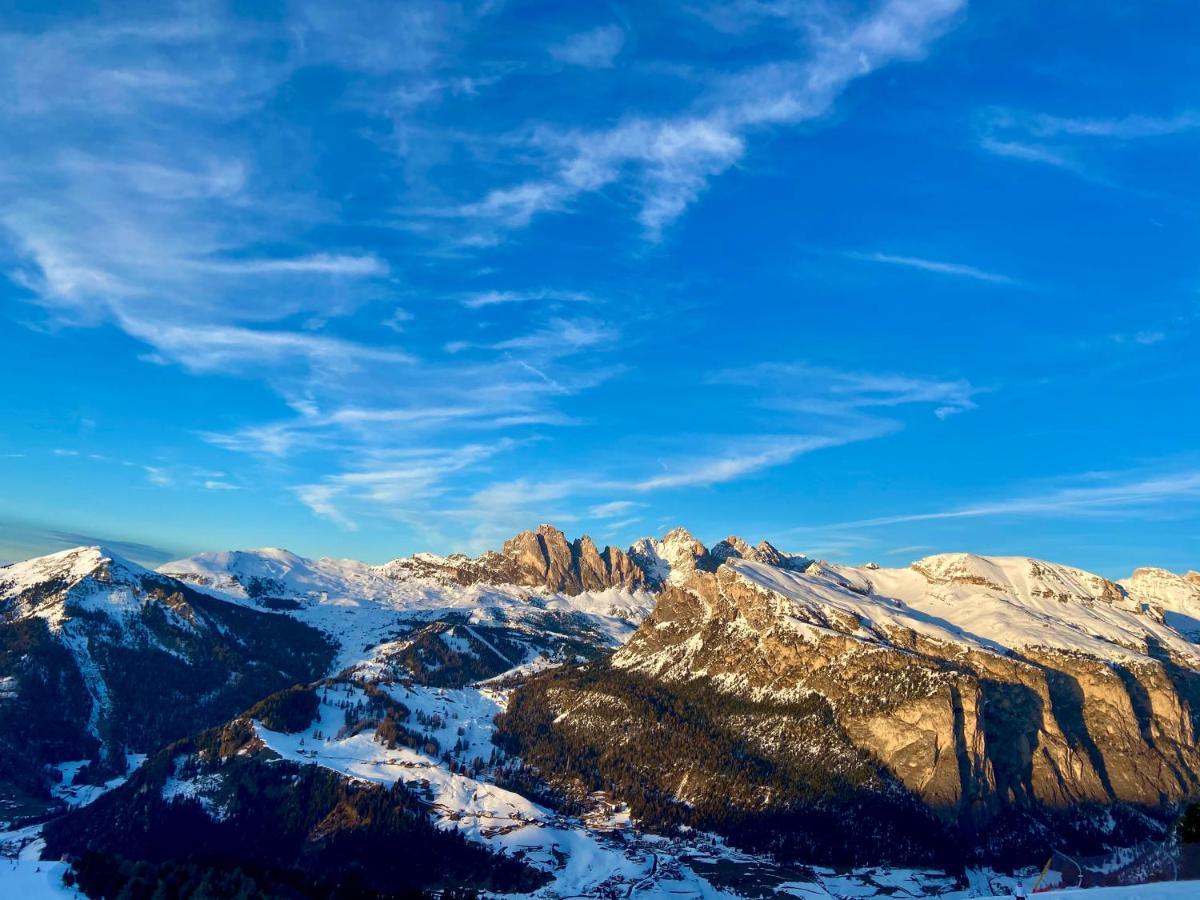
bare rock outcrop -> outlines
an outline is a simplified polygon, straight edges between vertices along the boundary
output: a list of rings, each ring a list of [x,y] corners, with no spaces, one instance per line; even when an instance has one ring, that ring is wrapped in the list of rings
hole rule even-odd
[[[515,583],[572,594],[611,588],[638,588],[646,582],[641,570],[622,550],[610,546],[600,552],[590,537],[584,536],[569,543],[563,533],[552,526],[543,524],[535,531],[522,532],[505,543],[500,555],[512,564],[516,572]]]
[[[521,532],[505,542],[500,551],[490,550],[473,559],[462,554],[454,554],[444,557],[423,553],[393,561],[380,568],[389,577],[400,579],[413,578],[429,579],[448,584],[515,584],[574,595],[587,591],[600,591],[612,588],[636,589],[646,586],[647,580],[641,568],[621,549],[607,545],[601,552],[590,537],[584,536],[570,542],[559,529],[543,524],[535,530]]]

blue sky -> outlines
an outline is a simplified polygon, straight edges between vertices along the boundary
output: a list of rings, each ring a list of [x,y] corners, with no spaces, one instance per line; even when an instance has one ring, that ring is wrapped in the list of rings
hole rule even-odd
[[[267,545],[379,561],[419,549],[478,551],[542,520],[619,545],[682,523],[709,542],[732,532],[840,560],[898,564],[943,549],[1038,555],[1122,576],[1137,564],[1200,568],[1200,207],[1200,58],[1194,42],[1200,14],[1191,4],[924,0],[558,4],[554,3],[9,4],[0,21],[0,417],[0,559],[101,540],[147,562],[206,549]]]

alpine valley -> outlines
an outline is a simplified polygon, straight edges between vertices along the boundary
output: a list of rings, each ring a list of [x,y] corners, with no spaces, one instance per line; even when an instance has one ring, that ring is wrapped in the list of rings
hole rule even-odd
[[[1041,559],[940,553],[899,569],[833,564],[730,537],[708,548],[683,529],[618,550],[542,525],[477,558],[420,554],[378,566],[337,559],[308,560],[279,549],[207,553],[148,570],[102,547],[82,547],[0,568],[0,840],[9,874],[71,897],[365,897],[984,896],[1003,891],[1053,852],[1121,857],[1140,844],[1170,845],[1179,815],[1200,793],[1200,574],[1141,568],[1120,582]]]

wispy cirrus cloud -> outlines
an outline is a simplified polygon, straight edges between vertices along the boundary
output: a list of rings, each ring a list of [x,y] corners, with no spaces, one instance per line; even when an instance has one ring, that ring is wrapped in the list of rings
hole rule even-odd
[[[150,483],[160,487],[169,487],[174,485],[174,479],[164,467],[147,465],[142,467],[145,471],[148,479]]]
[[[1000,108],[985,111],[980,117],[978,143],[981,149],[996,156],[1055,167],[1102,185],[1115,186],[1115,182],[1095,163],[1096,153],[1101,148],[1195,133],[1200,130],[1200,115],[1191,110],[1163,116],[1136,113],[1109,117],[1065,116]]]
[[[1174,115],[1162,116],[1135,114],[1111,118],[1098,118],[1059,116],[1043,114],[1029,116],[1026,120],[1026,126],[1032,133],[1042,136],[1066,135],[1075,137],[1108,138],[1123,140],[1161,137],[1200,130],[1200,114],[1189,110]]]
[[[1069,156],[1067,151],[1060,148],[1055,148],[1020,140],[1004,140],[989,136],[980,139],[980,147],[993,155],[1029,162],[1039,163],[1083,174],[1085,170],[1080,163]]]
[[[1002,516],[1033,516],[1070,517],[1108,515],[1159,515],[1165,506],[1179,509],[1184,505],[1192,506],[1200,503],[1200,470],[1184,470],[1162,474],[1153,474],[1134,472],[1092,474],[1085,479],[1075,479],[1077,484],[928,512],[871,518],[827,526],[831,528],[878,527],[931,521]]]
[[[918,257],[889,254],[878,252],[848,252],[847,256],[852,259],[919,270],[939,274],[965,278],[996,284],[1017,284],[1016,280],[1008,276],[966,264],[927,259]]]
[[[448,49],[490,12],[435,2],[295,4],[250,20],[221,7],[185,5],[77,17],[41,31],[0,33],[0,76],[8,89],[0,100],[0,145],[7,171],[0,179],[0,238],[9,275],[56,327],[114,325],[146,347],[142,360],[197,374],[261,380],[295,413],[294,418],[196,429],[208,443],[279,467],[301,462],[339,475],[346,458],[376,458],[379,452],[447,443],[450,457],[477,433],[506,434],[575,424],[559,403],[607,376],[579,358],[616,334],[616,328],[562,314],[538,327],[502,326],[458,361],[417,356],[398,336],[417,315],[394,304],[400,269],[381,249],[363,249],[361,236],[344,245],[332,238],[360,225],[314,169],[317,154],[302,133],[281,122],[268,140],[248,126],[294,76],[313,65],[334,66],[351,82],[345,102],[359,110],[369,96],[372,116],[406,115],[439,99],[469,96],[495,80],[485,74],[457,77],[443,67]],[[466,308],[540,301],[557,304],[590,299],[581,291],[541,289],[462,294]],[[349,496],[382,503],[384,491],[368,492],[352,480],[315,483],[308,496],[328,511]],[[361,306],[390,299],[387,337],[345,323]],[[214,491],[236,482],[212,477],[196,485]],[[77,93],[57,90],[63,84],[79,84]]]
[[[177,364],[194,372],[265,369],[274,377],[279,377],[293,365],[299,362],[306,371],[328,376],[357,370],[365,364],[386,365],[407,365],[413,363],[413,357],[401,351],[383,347],[369,347],[339,338],[304,332],[262,330],[233,326],[214,326],[140,320],[124,320],[125,329],[131,334],[146,340],[156,349],[152,361]]]
[[[552,401],[583,391],[598,375],[583,371],[557,382],[549,382],[535,373],[526,373],[527,363],[515,359],[451,369],[423,366],[412,373],[411,383],[421,386],[422,398],[400,405],[357,405],[348,397],[338,398],[336,405],[296,402],[293,419],[251,425],[231,431],[204,430],[198,433],[208,442],[228,450],[277,459],[312,451],[348,454],[440,438],[460,442],[465,434],[535,428],[539,426],[569,427],[577,421],[553,407]]]
[[[354,276],[376,276],[388,274],[389,268],[386,263],[374,255],[348,255],[318,253],[307,256],[294,258],[272,258],[196,261],[195,266],[204,271],[236,275],[258,275],[281,274]]]
[[[248,141],[239,126],[245,117],[262,108],[297,71],[321,61],[372,74],[417,72],[432,64],[458,14],[449,4],[400,2],[365,10],[361,4],[342,4],[335,13],[316,4],[293,3],[285,20],[241,18],[222,6],[169,5],[136,13],[114,9],[64,20],[43,30],[0,32],[0,82],[7,86],[0,107],[0,146],[8,175],[0,180],[0,239],[10,245],[16,264],[8,274],[65,324],[112,323],[151,345],[160,360],[187,361],[176,345],[179,330],[192,330],[200,344],[193,370],[207,370],[206,357],[234,370],[255,358],[234,346],[255,344],[271,361],[288,352],[326,364],[352,344],[345,336],[296,334],[279,329],[246,330],[246,322],[271,322],[357,303],[346,289],[314,279],[381,280],[390,276],[390,264],[376,253],[346,251],[309,238],[314,224],[337,219],[338,210],[327,198],[294,190],[287,181],[312,181],[285,149]],[[284,130],[278,136],[284,144],[293,137]]]
[[[494,350],[505,350],[536,351],[553,355],[572,352],[610,342],[617,337],[619,331],[611,325],[595,319],[576,319],[554,318],[543,327],[522,335],[508,338],[491,345]]]
[[[529,291],[494,290],[471,293],[465,296],[461,302],[464,307],[474,309],[518,303],[526,303],[546,301],[551,302],[584,303],[594,302],[594,297],[587,292],[549,289],[540,289]]]
[[[534,137],[535,147],[546,157],[545,173],[522,182],[490,191],[482,198],[447,213],[486,228],[512,229],[525,227],[539,214],[566,210],[578,197],[614,186],[623,187],[631,197],[647,238],[654,239],[703,193],[711,179],[732,167],[745,155],[749,139],[757,132],[800,124],[825,115],[848,84],[894,62],[921,58],[935,39],[948,29],[965,4],[959,0],[889,0],[859,19],[832,15],[806,17],[796,28],[807,44],[808,58],[788,58],[756,66],[710,84],[707,92],[690,107],[672,115],[632,115],[605,130],[540,130]]]
[[[590,68],[607,68],[612,66],[615,59],[620,53],[625,41],[625,31],[617,25],[607,25],[570,35],[561,42],[550,46],[549,51],[552,58],[562,63]]]
[[[635,509],[644,505],[636,501],[626,500],[617,500],[594,505],[588,509],[588,515],[593,518],[607,519],[626,514]]]
[[[423,523],[422,527],[452,530],[471,523],[470,547],[481,550],[509,529],[524,527],[533,519],[573,522],[582,503],[592,518],[617,518],[651,502],[653,495],[723,485],[791,464],[810,454],[884,437],[904,427],[892,414],[902,407],[931,407],[940,418],[974,408],[977,390],[965,381],[923,379],[892,374],[846,372],[799,365],[782,365],[733,370],[714,376],[712,385],[752,390],[765,408],[794,414],[795,431],[724,436],[691,436],[688,451],[647,452],[620,466],[610,460],[585,475],[544,470],[542,477],[521,476],[496,479],[473,489],[456,479],[467,468],[496,459],[487,449],[497,445],[472,444],[444,454],[420,451],[401,468],[388,465],[337,475],[297,488],[297,495],[317,514],[344,527],[355,527],[363,519],[379,518]],[[341,416],[374,426],[391,417],[381,412],[365,414],[348,411]],[[253,436],[265,446],[296,439],[295,432]],[[408,427],[418,426],[416,417],[403,414],[396,418]],[[449,412],[473,417],[479,411],[465,408]],[[653,470],[645,461],[650,455],[658,458]],[[639,499],[609,500],[615,494]],[[515,445],[502,442],[498,453]],[[381,449],[378,458],[393,458]]]
[[[642,492],[695,487],[709,487],[740,479],[764,470],[787,464],[806,454],[880,436],[895,429],[887,423],[877,423],[826,435],[762,435],[741,439],[715,456],[679,459],[665,465],[663,472],[643,477],[621,485],[625,489]]]
[[[348,530],[355,530],[360,526],[353,510],[364,509],[373,517],[389,517],[403,521],[418,518],[428,507],[429,501],[444,495],[448,489],[444,482],[447,478],[511,448],[511,440],[502,440],[486,444],[469,444],[452,449],[438,447],[377,450],[352,470],[326,476],[321,481],[297,486],[294,490],[298,498],[316,514]]]
[[[976,408],[975,397],[983,391],[964,379],[933,379],[894,373],[879,373],[844,371],[802,363],[764,363],[753,366],[720,371],[709,377],[713,383],[752,387],[759,391],[759,402],[771,408],[838,418],[857,417],[864,414],[913,405],[932,406],[934,415],[942,419]]]

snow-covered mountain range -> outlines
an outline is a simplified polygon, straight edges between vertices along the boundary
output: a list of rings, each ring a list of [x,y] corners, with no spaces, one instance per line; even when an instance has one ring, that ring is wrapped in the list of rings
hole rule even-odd
[[[1048,843],[1097,848],[1159,835],[1180,804],[1200,793],[1200,575],[1141,568],[1119,583],[1071,567],[1027,558],[940,554],[898,569],[835,564],[730,537],[709,549],[682,528],[617,550],[542,525],[479,557],[416,555],[377,566],[346,560],[309,560],[279,549],[206,553],[147,570],[102,548],[79,548],[0,569],[0,815],[32,838],[48,814],[50,850],[76,858],[85,847],[104,851],[117,872],[123,855],[168,864],[149,831],[119,847],[103,837],[140,819],[176,829],[185,810],[216,846],[282,812],[246,800],[247,784],[275,784],[272,764],[316,765],[331,778],[320,790],[340,804],[392,804],[388,841],[410,833],[436,843],[443,832],[517,862],[517,869],[441,849],[449,867],[413,888],[453,876],[546,896],[644,894],[651,883],[685,893],[737,896],[738,877],[762,884],[803,882],[834,897],[836,878],[851,878],[860,896],[893,891],[895,876],[866,869],[845,877],[809,864],[914,864],[905,890],[938,894],[980,888],[938,871],[995,860],[1029,862]],[[311,833],[278,848],[280,872],[314,852]],[[359,854],[362,834],[341,824],[323,835]]]

